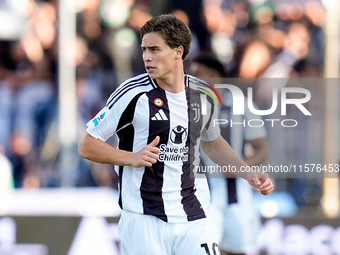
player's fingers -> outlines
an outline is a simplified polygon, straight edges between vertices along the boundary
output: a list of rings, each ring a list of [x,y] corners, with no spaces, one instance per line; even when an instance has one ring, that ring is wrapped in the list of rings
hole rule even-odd
[[[268,195],[272,192],[266,191],[261,191],[259,192],[263,195]]]
[[[146,160],[144,160],[141,162],[142,166],[151,167],[152,165],[152,163]]]
[[[156,163],[159,157],[159,155],[157,154],[153,154],[155,153],[151,154],[148,158],[148,160],[152,163]]]
[[[261,184],[260,180],[257,178],[252,178],[248,179],[248,182],[253,186],[258,188]]]
[[[274,187],[271,187],[267,189],[262,189],[261,188],[260,193],[264,195],[268,195],[274,191]]]
[[[261,178],[261,183],[262,183],[260,187],[261,189],[264,188],[270,187],[273,188],[274,186],[270,178]]]
[[[158,155],[160,151],[158,147],[149,147],[149,152],[151,152],[151,154],[155,155],[159,156]]]
[[[267,191],[272,190],[275,188],[271,185],[267,185],[267,186],[259,188],[260,191]]]
[[[144,151],[144,155],[147,157],[154,158],[154,159],[158,159],[159,155],[159,148],[155,147],[149,147]]]
[[[144,153],[142,160],[144,160],[146,162],[150,162],[152,164],[156,163],[159,157],[159,152],[158,150],[154,151],[149,150],[145,150]]]
[[[160,139],[159,135],[158,137],[157,135],[156,137],[149,145],[153,147],[157,146],[158,142],[159,144]]]
[[[141,165],[144,166],[150,167],[157,162],[158,158],[151,157],[144,155],[142,159],[141,160]]]
[[[274,191],[274,185],[270,182],[269,184],[265,186],[260,188],[259,191],[262,192],[260,193],[265,195],[269,194]]]

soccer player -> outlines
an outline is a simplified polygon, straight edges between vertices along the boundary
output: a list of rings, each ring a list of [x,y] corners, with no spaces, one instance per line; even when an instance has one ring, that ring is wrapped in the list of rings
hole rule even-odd
[[[191,40],[190,30],[183,22],[171,15],[159,15],[145,23],[140,32],[142,53],[146,73],[129,79],[121,84],[109,98],[106,105],[87,125],[87,133],[79,145],[79,152],[82,157],[94,161],[118,166],[120,196],[119,201],[122,212],[119,224],[119,232],[122,243],[124,254],[166,255],[179,254],[183,255],[218,254],[219,250],[214,226],[209,216],[208,210],[210,201],[209,189],[205,178],[193,178],[194,167],[199,165],[199,145],[217,163],[221,165],[233,164],[238,168],[246,165],[233,151],[226,141],[221,137],[219,127],[213,124],[213,120],[217,117],[216,98],[209,96],[213,93],[203,82],[192,76],[184,74],[183,61],[188,53]],[[263,194],[270,194],[275,187],[267,176],[259,173],[239,174]],[[105,142],[110,137],[115,134],[119,137],[118,148],[114,148]]]
[[[244,255],[253,247],[255,247],[261,224],[260,217],[254,208],[252,187],[242,178],[216,178],[220,176],[215,176],[208,180],[211,193],[211,212],[217,227],[220,241],[219,244],[222,255]],[[268,156],[268,149],[266,139],[267,133],[264,127],[251,127],[247,125],[240,124],[245,120],[245,124],[250,120],[256,120],[260,118],[252,113],[245,107],[245,115],[233,115],[233,99],[231,94],[228,90],[218,89],[218,92],[222,100],[222,105],[219,110],[219,118],[228,121],[228,123],[220,125],[221,130],[221,134],[227,141],[236,153],[250,166],[258,166],[264,162]],[[218,84],[222,83],[221,77],[225,77],[224,65],[212,54],[202,53],[195,57],[192,62],[190,68],[190,73],[194,75],[198,78],[210,80]],[[214,166],[215,164],[207,156],[203,154],[202,161],[207,166]],[[253,151],[252,155],[245,157],[245,144],[250,144]],[[231,121],[236,124],[232,125]]]

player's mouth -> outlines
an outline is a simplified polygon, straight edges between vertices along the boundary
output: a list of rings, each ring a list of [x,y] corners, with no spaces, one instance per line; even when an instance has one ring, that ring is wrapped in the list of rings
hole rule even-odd
[[[152,73],[155,69],[156,68],[151,66],[147,66],[145,67],[147,72],[150,73]]]

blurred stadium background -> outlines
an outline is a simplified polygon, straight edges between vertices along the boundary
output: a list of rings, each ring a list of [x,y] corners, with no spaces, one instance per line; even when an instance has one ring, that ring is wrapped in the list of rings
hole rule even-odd
[[[86,122],[103,107],[107,98],[123,80],[144,71],[140,49],[138,30],[152,16],[163,13],[172,13],[188,23],[194,38],[186,66],[196,54],[202,51],[213,51],[224,65],[230,77],[251,78],[279,78],[287,81],[278,86],[304,87],[311,92],[312,98],[307,107],[313,115],[310,119],[299,115],[294,107],[288,108],[286,119],[297,119],[297,128],[286,130],[278,128],[268,129],[270,154],[267,164],[303,165],[308,164],[335,165],[339,163],[339,113],[340,1],[334,0],[80,0],[0,0],[0,255],[6,255],[121,254],[116,223],[119,217],[117,202],[117,178],[112,166],[91,163],[80,158],[77,152],[77,143],[84,134]],[[252,254],[287,255],[314,254],[327,255],[340,254],[339,187],[339,173],[328,174],[321,171],[314,175],[276,177],[276,192],[267,197],[255,195],[255,202],[264,222],[259,239],[259,244]],[[256,102],[265,107],[271,94],[267,97],[268,87],[256,85],[259,95]]]

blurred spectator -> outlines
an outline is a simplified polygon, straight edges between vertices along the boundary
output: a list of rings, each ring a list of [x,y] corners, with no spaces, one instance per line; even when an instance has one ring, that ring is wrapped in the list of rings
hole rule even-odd
[[[103,69],[99,63],[99,57],[97,53],[89,48],[87,41],[79,34],[76,38],[76,86],[77,108],[77,133],[78,137],[82,137],[82,135],[85,131],[84,127],[88,119],[92,117],[105,103],[103,100],[103,95],[108,89],[115,90],[116,80],[114,76],[110,81],[111,88],[104,87],[106,77]],[[42,145],[40,156],[40,165],[43,170],[41,176],[43,186],[50,187],[56,187],[60,186],[61,177],[60,168],[60,147],[55,145],[59,143],[58,138],[54,135],[56,134],[59,120],[58,118],[56,101],[54,103],[52,123],[49,127],[47,136]],[[75,179],[75,186],[79,187],[88,186],[107,186],[114,187],[115,176],[109,167],[104,165],[92,163],[77,156],[76,160]],[[114,70],[107,70],[111,72]]]
[[[18,160],[22,159],[24,164],[23,173],[19,173],[16,182],[16,186],[21,185],[31,186],[24,181],[27,176],[31,179],[30,184],[35,184],[39,187],[40,186],[39,175],[37,167],[38,166],[37,157],[38,150],[45,138],[49,122],[51,118],[49,110],[54,97],[54,92],[55,92],[51,70],[51,64],[48,58],[44,57],[40,62],[35,64],[30,67],[30,78],[28,78],[12,96],[12,106],[14,110],[14,115],[12,135],[12,142],[11,140],[13,156]],[[33,177],[37,178],[35,182],[33,182]]]
[[[12,1],[6,1],[7,6],[18,11],[25,22],[28,29],[22,31],[22,35],[12,41],[1,41],[0,82],[0,94],[1,100],[0,117],[3,127],[0,133],[0,143],[13,163],[15,186],[28,188],[41,186],[47,184],[48,173],[44,172],[44,161],[41,155],[46,156],[46,152],[42,153],[47,135],[57,114],[57,89],[55,85],[57,78],[55,74],[57,57],[56,42],[56,7],[50,3],[44,2],[27,1],[27,9],[22,9]],[[78,92],[81,103],[79,105],[84,119],[90,119],[91,111],[98,112],[93,103],[100,108],[103,104],[101,96],[101,84],[99,80],[103,78],[103,71],[91,72],[98,64],[99,60],[96,54],[88,50],[86,41],[78,40],[78,64],[82,63],[79,77],[90,77],[91,82],[87,83],[78,78]],[[110,80],[111,84],[115,82],[114,77]],[[3,35],[0,28],[0,37]],[[54,143],[59,143],[57,138]]]
[[[11,128],[11,87],[10,83],[13,82],[10,76],[13,76],[13,70],[10,70],[12,64],[10,59],[5,59],[8,57],[5,53],[8,47],[8,44],[1,42],[0,45],[0,52],[1,50],[0,57],[0,120],[1,124],[0,135],[0,145],[3,149],[7,156],[9,152]]]
[[[199,50],[210,50],[210,34],[207,29],[205,21],[203,15],[203,4],[204,0],[188,0],[184,1],[180,0],[172,0],[168,1],[168,5],[169,11],[167,11],[172,13],[180,11],[183,13],[185,13],[188,19],[188,23],[191,30],[197,39],[198,45]]]
[[[0,170],[1,168],[0,175],[0,195],[5,193],[13,189],[14,187],[13,178],[12,174],[13,168],[11,163],[7,157],[3,154],[0,151]]]
[[[257,48],[263,51],[267,51],[264,56],[262,72],[266,69],[265,67],[276,61],[276,56],[287,47],[288,39],[291,45],[300,43],[301,48],[303,43],[307,48],[307,53],[312,50],[312,54],[308,54],[296,56],[297,60],[291,66],[291,70],[297,64],[304,60],[304,67],[309,67],[309,76],[313,71],[315,75],[320,76],[323,66],[323,39],[322,28],[324,21],[324,11],[321,5],[317,0],[294,2],[282,0],[270,1],[220,0],[222,1],[206,0],[204,7],[204,14],[207,24],[209,30],[212,35],[211,39],[212,49],[217,55],[219,59],[226,67],[228,71],[234,71],[240,69],[241,57],[246,53],[254,52],[250,50],[246,51],[249,47],[256,46],[251,42],[256,41]],[[296,68],[295,72],[302,72],[301,69]],[[236,78],[239,74],[238,72],[234,72]],[[262,58],[256,58],[257,62]],[[268,54],[270,54],[270,58],[268,60]]]

